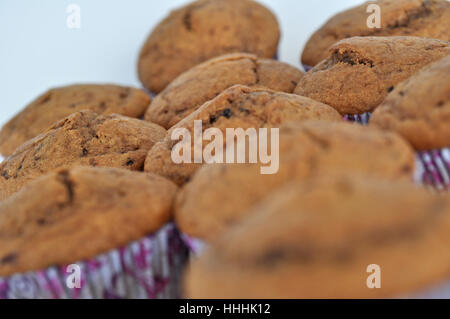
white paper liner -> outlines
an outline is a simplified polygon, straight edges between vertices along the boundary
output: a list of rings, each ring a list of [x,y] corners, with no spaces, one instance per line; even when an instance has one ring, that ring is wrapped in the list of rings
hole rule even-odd
[[[68,271],[67,266],[61,267],[51,267],[44,270],[15,275],[5,278],[0,278],[0,299],[163,299],[180,297],[180,291],[179,287],[182,270],[187,260],[187,251],[176,228],[173,224],[168,224],[156,233],[141,239],[122,248],[113,250],[107,253],[85,261],[73,263],[81,268],[81,284],[79,288],[68,288],[67,280],[73,273]]]

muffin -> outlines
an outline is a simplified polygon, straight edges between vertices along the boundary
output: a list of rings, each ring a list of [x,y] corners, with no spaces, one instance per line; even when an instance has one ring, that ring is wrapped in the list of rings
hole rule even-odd
[[[334,16],[317,31],[312,36],[307,43],[302,55],[302,64],[310,66],[314,66],[322,60],[327,58],[327,49],[336,42],[343,39],[356,36],[414,36],[439,39],[446,41],[450,41],[450,3],[445,0],[380,0],[375,2],[371,1],[365,3],[357,7],[345,11]],[[370,4],[376,4],[380,6],[381,12],[381,28],[368,28],[367,21],[370,14],[366,10]]]
[[[160,23],[155,28],[146,41],[139,56],[138,67],[139,77],[144,86],[152,92],[159,93],[175,78],[192,67],[214,57],[229,53],[242,52],[251,53],[264,58],[272,58],[276,56],[280,36],[280,32],[277,20],[273,13],[263,6],[252,0],[198,0],[174,11]]]
[[[340,41],[331,47],[328,53],[328,57],[305,75],[300,81],[294,93],[305,96],[330,105],[343,114],[360,114],[373,111],[385,98],[397,84],[408,78],[425,66],[444,57],[450,53],[450,43],[443,41],[425,38],[409,37],[355,37]]]
[[[383,129],[394,131],[403,136],[418,152],[424,168],[422,180],[428,184],[430,183],[440,189],[450,187],[449,173],[450,169],[450,129],[449,125],[450,117],[450,55],[427,67],[412,77],[396,86],[386,99],[373,114],[372,124]]]
[[[186,256],[173,226],[165,226],[171,219],[172,203],[178,187],[164,178],[155,175],[110,168],[74,167],[70,169],[63,168],[36,179],[0,205],[0,298],[137,298],[176,297],[178,274]],[[78,266],[81,273],[81,286],[74,288],[68,286],[74,267]]]
[[[161,127],[152,123],[119,115],[99,115],[90,111],[81,111],[73,114],[52,126],[49,130],[24,144],[20,147],[9,157],[0,164],[0,201],[17,191],[30,181],[55,169],[65,166],[80,165],[125,168],[131,170],[142,170],[147,152],[158,141],[164,138],[166,131]]]
[[[178,195],[175,206],[175,220],[182,233],[192,242],[199,242],[195,239],[210,242],[233,225],[242,221],[249,208],[261,201],[282,185],[294,181],[300,181],[322,175],[345,171],[350,175],[357,174],[389,180],[404,180],[412,182],[415,168],[415,156],[411,147],[397,134],[350,123],[303,122],[305,123],[290,123],[280,127],[279,171],[272,175],[260,175],[259,164],[228,164],[206,165],[195,174],[191,181],[184,186]]]
[[[168,178],[180,185],[188,181],[198,168],[202,166],[202,163],[195,163],[194,153],[195,139],[196,132],[194,130],[196,121],[200,121],[202,125],[202,133],[211,128],[218,128],[225,137],[227,128],[240,128],[244,130],[251,128],[275,128],[286,122],[306,120],[342,121],[340,115],[333,108],[305,97],[258,88],[253,88],[237,85],[224,91],[215,98],[209,101],[169,130],[164,140],[156,144],[149,152],[145,161],[145,171],[155,173]],[[172,151],[176,145],[185,142],[179,137],[172,139],[172,134],[181,129],[187,130],[192,138],[188,146],[191,150],[191,163],[175,163],[172,158]],[[201,147],[202,153],[205,147],[206,141]],[[226,146],[226,138],[223,138],[223,145]]]
[[[286,64],[272,60],[259,58],[255,55],[239,53],[214,58],[187,71],[174,80],[164,91],[158,94],[145,114],[145,119],[158,124],[168,129],[193,112],[206,102],[215,97],[224,90],[236,84],[240,84],[252,87],[263,87],[282,92],[292,93],[303,74],[297,69]]]
[[[188,298],[250,298],[387,298],[404,297],[427,290],[449,279],[450,254],[447,243],[450,239],[450,197],[435,196],[418,187],[406,182],[369,179],[365,176],[348,175],[343,177],[330,176],[287,185],[248,213],[249,217],[219,238],[203,255],[193,261],[185,281],[185,293]],[[379,288],[368,288],[377,283],[374,277],[377,267],[381,273],[381,284]]]
[[[0,153],[5,156],[11,155],[20,145],[42,133],[56,122],[78,111],[85,110],[90,110],[100,114],[109,114],[116,113],[130,117],[139,118],[143,116],[150,103],[151,99],[144,91],[132,88],[113,85],[73,85],[69,86],[51,89],[36,99],[28,105],[18,114],[7,123],[3,127],[0,132]]]

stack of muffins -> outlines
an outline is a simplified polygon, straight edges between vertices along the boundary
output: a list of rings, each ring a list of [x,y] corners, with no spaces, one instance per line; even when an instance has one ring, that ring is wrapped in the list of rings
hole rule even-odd
[[[198,0],[172,12],[152,32],[141,50],[137,68],[144,89],[107,85],[74,85],[49,90],[23,109],[0,131],[0,152],[5,158],[0,167],[0,298],[309,298],[450,297],[447,283],[450,279],[450,164],[450,5],[446,0],[380,0],[382,27],[374,30],[366,27],[368,3],[336,15],[311,37],[302,55],[302,63],[310,70],[306,73],[276,60],[280,31],[275,14],[253,0]],[[211,127],[225,134],[228,128],[242,129],[279,128],[279,170],[273,175],[261,175],[262,162],[239,164],[174,163],[171,154],[178,141],[171,138],[178,128],[195,135],[195,123],[201,122],[203,132]],[[369,284],[372,266],[380,270],[381,286]]]

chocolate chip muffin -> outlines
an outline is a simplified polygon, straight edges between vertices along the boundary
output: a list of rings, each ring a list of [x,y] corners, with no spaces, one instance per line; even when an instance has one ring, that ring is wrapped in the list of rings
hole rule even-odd
[[[228,53],[241,52],[253,53],[261,57],[272,58],[276,55],[280,34],[278,23],[276,18],[272,12],[263,6],[252,0],[198,0],[174,11],[153,30],[143,47],[140,54],[138,64],[139,78],[146,88],[155,93],[159,93],[173,80],[179,75],[192,67],[213,57]]]
[[[206,102],[215,97],[224,90],[236,84],[240,84],[252,87],[265,87],[277,91],[292,93],[303,74],[297,69],[286,64],[272,60],[259,58],[255,55],[239,53],[214,58],[187,71],[174,80],[168,87],[155,98],[145,115],[145,119],[161,125],[168,129],[197,109]]]
[[[6,156],[11,155],[20,145],[42,133],[56,122],[75,112],[83,110],[90,110],[100,114],[110,114],[115,113],[136,118],[143,116],[150,103],[151,99],[144,91],[133,88],[114,85],[73,85],[69,86],[51,89],[36,99],[28,105],[18,114],[5,125],[0,132],[0,153]]]
[[[153,147],[148,154],[145,163],[145,171],[155,173],[166,177],[180,185],[184,184],[202,164],[194,162],[193,151],[191,152],[192,158],[191,163],[184,163],[178,164],[173,161],[171,155],[173,147],[181,142],[181,136],[172,141],[172,134],[181,129],[187,129],[192,138],[189,147],[194,150],[194,127],[195,121],[201,121],[203,132],[209,128],[218,128],[225,137],[227,128],[240,128],[244,130],[249,128],[278,127],[285,122],[307,120],[342,121],[339,113],[329,106],[310,99],[292,94],[277,92],[266,89],[253,88],[237,85],[224,91],[214,99],[206,103],[198,109],[169,130],[165,139]],[[223,144],[227,143],[223,138]]]
[[[24,144],[20,147],[8,158],[0,164],[0,200],[4,199],[21,188],[30,181],[46,173],[63,166],[81,165],[124,168],[131,170],[142,170],[146,154],[151,147],[165,136],[166,131],[161,127],[152,123],[119,115],[99,115],[90,111],[81,111],[73,114],[52,126],[49,130]]]
[[[440,39],[446,41],[450,41],[450,3],[446,0],[380,0],[375,2],[371,1],[365,3],[357,7],[345,11],[334,16],[317,31],[312,36],[307,43],[302,56],[302,61],[304,65],[314,66],[322,60],[327,58],[327,54],[328,48],[336,42],[342,39],[357,36],[414,36]],[[380,6],[381,12],[381,28],[369,28],[367,22],[371,14],[367,12],[369,4],[376,4]]]
[[[449,125],[450,117],[450,55],[429,66],[414,76],[396,86],[386,99],[377,109],[374,113],[372,119],[372,124],[379,127],[395,131],[401,135],[406,139],[418,150],[428,150],[437,149],[450,146],[450,129]]]
[[[259,164],[228,164],[206,165],[195,174],[190,183],[186,184],[178,195],[175,207],[175,219],[181,231],[189,236],[209,241],[217,237],[232,225],[241,222],[250,207],[258,203],[280,186],[291,181],[308,179],[320,175],[344,171],[349,175],[358,174],[390,180],[407,180],[412,182],[415,165],[415,154],[411,147],[397,134],[349,123],[303,122],[305,123],[288,123],[280,128],[279,139],[279,171],[272,175],[261,175]]]
[[[332,176],[300,182],[288,185],[249,212],[249,218],[225,234],[205,253],[193,262],[186,279],[185,292],[189,298],[341,298],[384,298],[399,297],[425,289],[449,278],[450,254],[447,243],[450,239],[450,202],[448,196],[442,197],[433,195],[409,183],[375,180],[356,175],[337,178]],[[381,288],[368,288],[376,282],[373,277],[376,273],[369,265],[376,265],[380,271]]]
[[[56,265],[61,266],[93,257],[132,242],[157,230],[170,220],[172,203],[178,187],[164,178],[151,174],[133,172],[123,169],[80,167],[69,169],[60,169],[39,178],[30,183],[19,192],[10,197],[0,205],[0,276],[7,276],[17,273],[39,270]]]
[[[395,85],[408,78],[425,66],[444,57],[450,53],[450,43],[443,41],[425,38],[409,37],[355,37],[340,41],[330,48],[327,59],[323,61],[306,74],[300,81],[295,91],[296,94],[303,95],[330,105],[343,114],[358,114],[373,111],[385,98]]]

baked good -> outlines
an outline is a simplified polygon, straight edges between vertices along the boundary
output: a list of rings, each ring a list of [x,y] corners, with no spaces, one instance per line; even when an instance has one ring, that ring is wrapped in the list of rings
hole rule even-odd
[[[202,132],[212,127],[217,128],[226,136],[226,128],[241,128],[245,130],[249,128],[278,127],[285,122],[308,120],[342,121],[340,115],[331,107],[307,98],[291,94],[276,92],[266,89],[245,87],[240,85],[236,85],[224,91],[215,98],[209,101],[169,130],[164,140],[158,143],[150,150],[145,161],[145,171],[155,173],[166,177],[180,185],[184,184],[202,164],[193,162],[194,151],[191,152],[192,162],[178,164],[173,161],[171,155],[174,146],[182,142],[181,138],[172,140],[172,134],[178,130],[184,128],[190,132],[191,138],[191,149],[194,149],[194,121],[202,121]],[[204,149],[206,143],[203,143],[202,149]],[[223,141],[225,146],[226,141],[224,137]]]
[[[412,77],[396,86],[383,103],[377,108],[372,117],[371,124],[384,129],[392,130],[400,134],[414,146],[418,150],[430,150],[442,148],[450,146],[450,55],[434,63]]]
[[[0,164],[0,200],[4,199],[21,188],[30,181],[46,173],[63,166],[81,165],[125,168],[131,170],[142,170],[146,154],[151,147],[165,136],[165,130],[161,127],[152,123],[119,115],[99,115],[90,111],[81,111],[73,114],[57,123],[46,132],[27,142],[17,149],[13,154]]]
[[[390,91],[399,83],[405,80],[425,66],[444,57],[450,53],[450,46],[449,42],[426,38],[408,37],[355,37],[340,41],[331,47],[328,53],[328,57],[305,75],[300,81],[295,91],[296,94],[303,95],[327,104],[335,108],[342,114],[359,114],[372,111],[382,102]]]
[[[307,43],[302,55],[302,62],[307,65],[313,66],[327,57],[327,49],[336,42],[342,39],[357,36],[414,36],[440,39],[446,41],[450,41],[450,3],[446,0],[380,0],[376,1],[368,1],[363,4],[340,13],[336,15],[329,20],[317,31],[312,36]],[[381,10],[380,15],[381,28],[369,28],[367,22],[373,12],[367,12],[368,8],[370,4],[378,4]]]
[[[272,58],[276,55],[280,36],[280,32],[277,20],[273,13],[265,7],[252,0],[198,0],[171,12],[169,16],[156,26],[146,41],[140,53],[138,64],[139,77],[144,86],[154,93],[159,93],[173,80],[179,75],[192,67],[213,57],[228,53],[241,52],[253,53],[261,57]]]
[[[308,298],[385,298],[400,297],[423,290],[448,279],[448,268],[450,264],[450,254],[447,243],[450,238],[450,204],[448,196],[436,196],[410,183],[386,181],[348,174],[338,178],[331,176],[288,185],[249,212],[248,219],[225,234],[208,250],[193,262],[186,279],[185,294],[188,298],[231,298],[235,299]],[[368,288],[376,283],[376,265],[379,269],[380,288]]]
[[[122,169],[81,167],[75,167],[70,169],[60,169],[39,178],[30,183],[19,192],[10,197],[0,205],[0,276],[7,276],[18,273],[43,269],[55,265],[65,265],[92,257],[123,246],[157,230],[170,220],[172,204],[177,188],[173,183],[162,177],[151,174],[134,172]]]
[[[250,207],[260,202],[281,185],[297,180],[301,181],[315,176],[344,171],[349,175],[358,174],[390,180],[406,180],[412,182],[415,165],[415,155],[411,147],[397,134],[349,123],[303,122],[305,123],[288,123],[280,128],[279,139],[279,171],[275,174],[262,176],[259,164],[228,164],[206,165],[198,170],[190,182],[185,185],[178,195],[175,207],[175,219],[178,226],[183,233],[192,237],[210,241],[217,237],[231,226],[242,221]]]
[[[4,126],[0,132],[0,153],[6,156],[11,155],[20,145],[42,133],[56,122],[75,112],[83,110],[90,110],[100,114],[110,114],[115,113],[136,118],[142,117],[150,104],[151,98],[144,91],[133,88],[114,85],[73,85],[69,86],[51,89],[39,97],[29,104],[19,113],[7,123]]]
[[[292,93],[302,75],[301,71],[284,63],[273,60],[259,58],[255,55],[239,53],[222,56],[209,60],[185,72],[175,79],[164,91],[157,95],[145,115],[145,119],[158,124],[168,129],[193,112],[206,102],[215,97],[224,90],[236,84],[240,84],[252,87],[263,87],[282,92]]]

